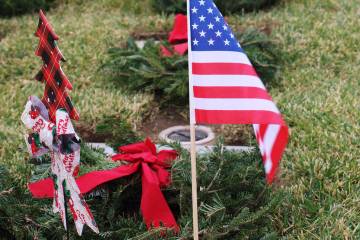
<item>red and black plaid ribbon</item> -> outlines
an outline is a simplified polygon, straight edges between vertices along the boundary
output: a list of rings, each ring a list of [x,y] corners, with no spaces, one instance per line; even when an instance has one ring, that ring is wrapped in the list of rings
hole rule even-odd
[[[37,30],[35,34],[40,39],[38,47],[35,53],[37,56],[41,57],[44,63],[42,68],[35,78],[40,81],[46,84],[43,98],[42,100],[48,109],[51,121],[55,122],[56,110],[60,108],[66,109],[72,119],[77,120],[79,119],[79,115],[74,107],[66,90],[67,89],[71,90],[72,86],[68,79],[62,70],[60,65],[60,61],[65,61],[63,56],[56,43],[59,38],[55,33],[46,18],[43,12],[40,9],[39,18],[39,22]]]

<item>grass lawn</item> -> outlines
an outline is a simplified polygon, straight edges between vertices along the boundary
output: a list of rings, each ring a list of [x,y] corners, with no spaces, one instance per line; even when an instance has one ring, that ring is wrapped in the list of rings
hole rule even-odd
[[[287,194],[279,211],[272,219],[280,234],[286,239],[360,239],[360,66],[360,2],[355,0],[304,0],[292,1],[288,0],[265,12],[230,17],[231,24],[264,26],[270,24],[273,37],[278,41],[286,60],[279,77],[281,86],[271,89],[271,94],[277,103],[291,129],[291,136],[289,146],[282,162],[282,186]],[[132,29],[141,27],[145,29],[158,28],[164,24],[168,27],[171,22],[171,18],[153,15],[139,4],[128,1],[95,0],[85,4],[77,4],[73,3],[61,6],[48,12],[48,17],[60,39],[59,46],[68,61],[62,67],[75,88],[70,94],[81,116],[81,123],[92,128],[107,115],[124,111],[129,111],[128,120],[135,129],[156,102],[147,94],[129,95],[114,87],[111,83],[106,81],[98,69],[106,57],[108,47],[117,46],[127,38]],[[41,65],[41,60],[33,55],[39,40],[33,35],[37,25],[37,14],[0,20],[0,163],[6,165],[17,179],[25,185],[31,169],[25,160],[25,146],[22,135],[25,130],[20,121],[20,116],[27,98],[31,93],[41,96],[44,86],[32,80]]]

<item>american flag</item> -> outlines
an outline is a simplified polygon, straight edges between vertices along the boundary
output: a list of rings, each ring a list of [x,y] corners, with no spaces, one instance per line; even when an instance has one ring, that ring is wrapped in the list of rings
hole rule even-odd
[[[192,124],[253,124],[255,134],[262,156],[268,183],[273,181],[281,158],[287,144],[288,136],[288,129],[278,109],[272,100],[266,89],[247,56],[220,12],[212,0],[189,0],[188,26],[189,30],[190,94],[190,116]]]

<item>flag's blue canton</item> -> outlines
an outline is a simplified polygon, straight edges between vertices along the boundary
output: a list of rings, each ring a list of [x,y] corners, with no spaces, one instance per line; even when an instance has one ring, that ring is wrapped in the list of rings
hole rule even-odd
[[[226,22],[224,18],[212,0],[190,0],[190,17],[191,39],[191,45],[193,51],[234,51],[243,52],[243,51],[232,31]]]

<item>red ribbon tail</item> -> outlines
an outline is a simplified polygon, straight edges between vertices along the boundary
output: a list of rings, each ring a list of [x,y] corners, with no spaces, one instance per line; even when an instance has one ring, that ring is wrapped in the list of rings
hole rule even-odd
[[[53,179],[51,178],[48,178],[44,179],[34,182],[28,184],[28,187],[31,193],[34,198],[53,198],[54,194],[54,186]]]
[[[182,43],[174,45],[174,51],[181,56],[183,56],[188,50],[188,43],[186,42],[187,43]]]
[[[160,48],[162,57],[170,57],[174,55],[168,48],[163,45],[160,45]]]
[[[175,233],[179,231],[179,228],[173,215],[162,193],[159,185],[159,181],[155,172],[150,168],[148,164],[142,162],[142,189],[141,210],[145,222],[148,228],[164,226],[165,227],[174,229]]]
[[[128,176],[138,171],[139,164],[137,162],[136,164],[132,164],[120,166],[109,170],[97,171],[93,171],[83,175],[76,179],[76,182],[82,194],[88,193],[98,186],[107,182],[123,177]],[[54,198],[54,184],[52,178],[47,178],[35,182],[29,183],[28,186],[29,189],[34,198]]]

